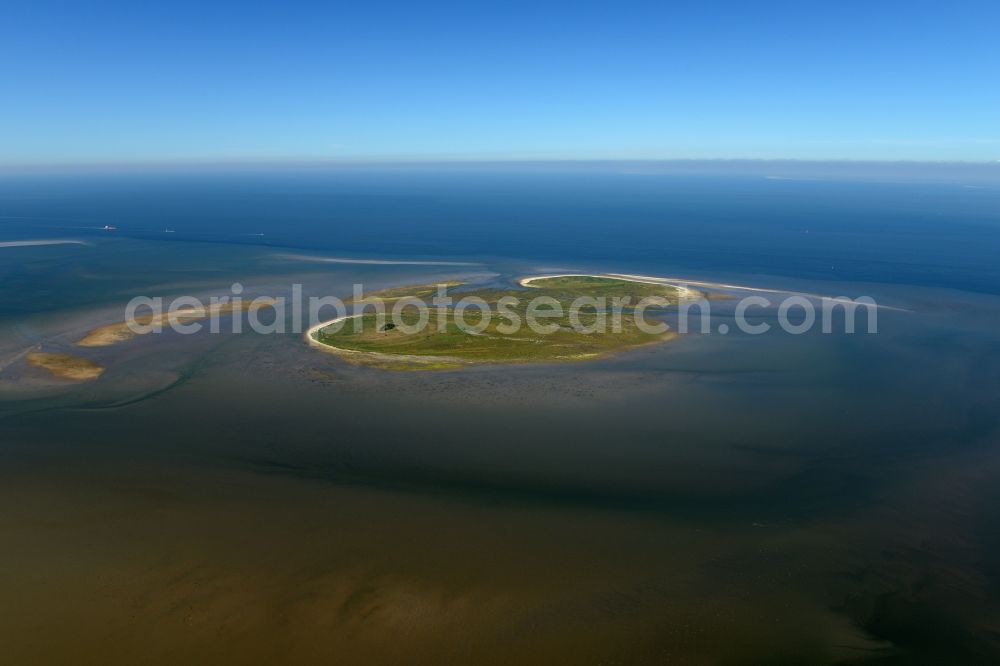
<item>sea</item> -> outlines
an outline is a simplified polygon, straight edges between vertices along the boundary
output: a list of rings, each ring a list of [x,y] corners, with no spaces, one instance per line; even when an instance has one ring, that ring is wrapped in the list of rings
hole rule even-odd
[[[792,164],[706,169],[698,164],[161,165],[0,172],[0,642],[11,663],[644,663],[988,663],[1000,657],[1000,289],[1000,177],[996,170],[821,169]],[[298,331],[149,335],[102,349],[74,345],[91,328],[120,321],[130,298],[225,294],[286,295],[295,284],[316,297],[447,280],[513,285],[520,276],[568,272],[637,274],[724,285],[707,330],[592,362],[395,372],[356,365],[310,347]],[[876,327],[789,334],[778,325],[777,301],[793,295],[869,297],[879,304]],[[107,367],[100,379],[79,383],[52,377],[24,360],[35,350],[81,354]],[[759,336],[733,327],[736,304],[747,294],[767,295],[775,304],[754,312],[772,330]]]

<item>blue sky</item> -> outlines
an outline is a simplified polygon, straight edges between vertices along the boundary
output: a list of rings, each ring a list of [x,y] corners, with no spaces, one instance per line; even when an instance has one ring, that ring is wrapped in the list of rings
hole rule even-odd
[[[726,158],[1000,160],[1000,2],[872,2],[494,3],[328,3],[62,2],[5,2],[0,23],[0,163],[195,160],[343,159]]]

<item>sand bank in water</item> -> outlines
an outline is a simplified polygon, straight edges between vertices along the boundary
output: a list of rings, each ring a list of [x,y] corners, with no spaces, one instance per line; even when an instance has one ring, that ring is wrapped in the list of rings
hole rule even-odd
[[[135,318],[135,323],[145,326],[154,326],[160,328],[169,327],[171,320],[181,323],[186,323],[206,319],[210,317],[231,314],[235,311],[257,310],[263,307],[270,307],[272,303],[253,303],[249,301],[241,301],[238,306],[231,303],[224,303],[212,304],[207,307],[185,308],[173,313],[166,312],[153,315],[146,315]],[[100,347],[109,346],[129,340],[138,334],[129,327],[127,322],[118,322],[93,329],[75,344],[82,347]]]
[[[26,356],[27,362],[32,366],[44,369],[56,377],[78,381],[86,381],[96,379],[104,372],[105,368],[92,360],[63,353],[30,352]]]

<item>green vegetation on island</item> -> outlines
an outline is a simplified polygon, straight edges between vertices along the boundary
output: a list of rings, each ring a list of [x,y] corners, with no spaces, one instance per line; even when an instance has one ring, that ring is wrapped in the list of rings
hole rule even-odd
[[[352,362],[395,370],[455,368],[470,364],[566,362],[593,359],[668,339],[676,335],[663,326],[654,313],[692,295],[685,288],[649,281],[615,277],[571,275],[521,279],[521,288],[476,287],[449,282],[443,289],[453,302],[447,306],[436,306],[432,299],[439,295],[437,284],[388,289],[370,294],[354,305],[366,305],[364,312],[315,327],[307,334],[311,343],[337,353]],[[380,298],[384,305],[384,314],[378,314],[373,304]],[[641,301],[643,313],[635,310]],[[427,305],[418,309],[417,300]]]

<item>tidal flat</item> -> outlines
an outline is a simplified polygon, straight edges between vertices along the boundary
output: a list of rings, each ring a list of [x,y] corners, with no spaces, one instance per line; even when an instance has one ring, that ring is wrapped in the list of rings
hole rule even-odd
[[[892,299],[919,296],[919,312],[883,314],[884,334],[875,337],[693,335],[584,364],[491,366],[430,373],[385,373],[312,351],[298,335],[144,336],[103,349],[108,373],[82,394],[66,389],[4,404],[4,571],[18,571],[6,586],[2,634],[14,658],[114,658],[210,663],[228,655],[250,664],[349,658],[373,663],[475,661],[479,663],[774,659],[889,659],[910,650],[987,654],[989,617],[984,588],[974,581],[989,550],[962,553],[961,544],[988,534],[968,508],[992,497],[988,480],[996,461],[975,441],[993,431],[997,365],[981,354],[974,366],[956,350],[988,346],[987,324],[1000,307],[983,296],[969,319],[944,318],[920,295],[890,289]],[[348,290],[353,274],[340,268],[304,277],[308,289]],[[925,624],[945,612],[956,633],[929,645]],[[944,335],[953,342],[931,362],[924,358],[925,344]],[[882,373],[859,384],[852,368],[879,363]],[[969,372],[979,378],[975,393],[962,387]],[[388,278],[399,283],[426,278],[410,273]],[[716,317],[725,322],[732,306],[722,301]]]

